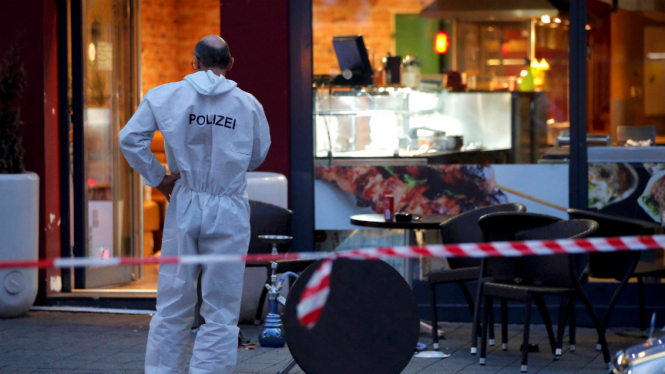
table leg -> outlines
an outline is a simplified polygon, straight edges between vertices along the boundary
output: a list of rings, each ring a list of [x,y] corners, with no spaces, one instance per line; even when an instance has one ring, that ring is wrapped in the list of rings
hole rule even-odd
[[[409,287],[413,288],[413,260],[410,258],[404,258],[404,269],[403,271],[404,277],[409,286]],[[405,245],[410,247],[411,243],[411,236],[412,230],[405,230]]]
[[[413,288],[413,273],[414,259],[406,258],[404,261],[404,277],[406,281],[409,285],[409,287]],[[432,333],[432,325],[425,322],[420,321],[420,333],[423,333],[431,335]],[[411,246],[411,236],[412,232],[415,236],[415,232],[411,230],[405,230],[405,246]],[[438,333],[441,338],[444,338],[445,334],[443,330],[438,330]],[[419,245],[423,245],[425,243],[418,243]]]

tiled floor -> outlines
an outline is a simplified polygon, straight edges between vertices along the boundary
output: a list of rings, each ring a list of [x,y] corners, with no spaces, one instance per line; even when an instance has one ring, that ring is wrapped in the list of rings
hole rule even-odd
[[[142,373],[144,354],[150,316],[143,315],[93,314],[49,312],[30,312],[28,316],[14,319],[0,319],[0,373]],[[414,357],[402,373],[409,374],[470,373],[519,373],[520,363],[519,345],[521,340],[521,326],[510,325],[511,339],[508,352],[502,352],[499,345],[491,349],[485,366],[479,366],[478,357],[469,355],[470,325],[462,323],[445,324],[441,326],[446,332],[446,339],[441,342],[442,351],[452,354],[448,359],[426,359]],[[600,353],[595,351],[595,334],[593,330],[585,328],[578,329],[577,351],[572,354],[564,344],[565,352],[560,361],[552,361],[546,334],[542,326],[532,326],[532,342],[538,342],[542,352],[529,354],[529,373],[563,373],[606,374]],[[271,349],[258,347],[254,350],[243,349],[239,354],[236,373],[277,373],[291,358],[288,349]],[[626,337],[622,330],[609,330],[608,338],[612,355],[618,350],[642,342],[639,337]],[[253,326],[241,326],[244,335],[256,341],[259,329]],[[429,338],[421,337],[421,342],[429,344]],[[297,368],[291,373],[303,373]]]

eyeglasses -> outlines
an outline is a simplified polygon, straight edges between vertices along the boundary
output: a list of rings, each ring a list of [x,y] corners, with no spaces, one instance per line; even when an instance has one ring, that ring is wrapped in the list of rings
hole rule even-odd
[[[191,62],[191,65],[193,70],[197,70],[195,61],[194,58]]]

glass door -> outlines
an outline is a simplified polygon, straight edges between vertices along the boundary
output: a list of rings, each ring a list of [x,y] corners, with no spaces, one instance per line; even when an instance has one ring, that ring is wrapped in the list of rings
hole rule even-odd
[[[84,167],[86,231],[85,256],[98,259],[123,256],[136,256],[142,253],[140,242],[141,211],[139,207],[141,193],[137,178],[123,157],[118,145],[118,133],[132,115],[138,101],[138,69],[137,38],[138,30],[135,26],[135,19],[138,15],[136,2],[131,0],[82,0],[83,99]],[[135,280],[141,276],[139,267],[129,266],[89,268],[76,276],[84,276],[83,280],[77,279],[76,284],[86,289],[106,287]]]

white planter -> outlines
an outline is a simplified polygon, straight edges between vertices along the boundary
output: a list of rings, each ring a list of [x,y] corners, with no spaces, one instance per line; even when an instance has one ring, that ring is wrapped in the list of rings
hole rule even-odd
[[[39,234],[39,176],[34,173],[25,173],[23,174],[0,174],[0,261],[29,260],[38,260]],[[38,273],[36,268],[23,268],[19,269],[0,269],[0,317],[16,317],[29,310],[36,298],[38,287]]]

